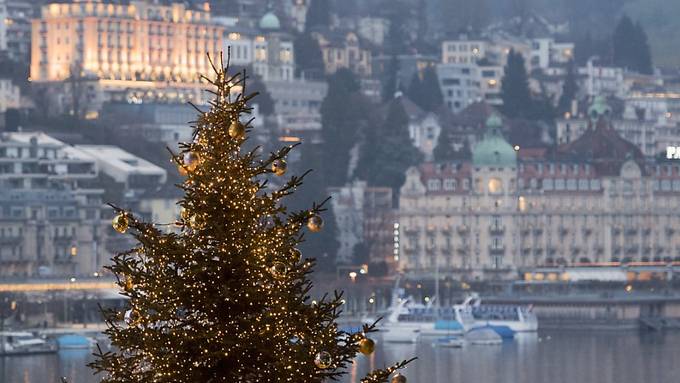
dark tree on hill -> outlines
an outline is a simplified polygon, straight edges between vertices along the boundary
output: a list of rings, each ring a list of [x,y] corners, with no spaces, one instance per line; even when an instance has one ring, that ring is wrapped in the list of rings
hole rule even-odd
[[[444,101],[439,82],[438,76],[436,72],[435,66],[431,65],[426,68],[423,73],[423,77],[421,83],[421,87],[423,95],[422,99],[420,100],[418,105],[426,111],[434,111],[443,105]]]
[[[324,214],[324,230],[312,236],[306,236],[304,241],[299,247],[303,253],[314,254],[317,259],[317,270],[325,272],[335,272],[336,258],[340,244],[337,240],[337,227],[332,205],[328,202],[327,206],[328,210]],[[327,196],[328,181],[324,172],[316,170],[308,174],[304,179],[304,186],[291,196],[290,207],[294,210],[303,209],[310,197],[314,200]],[[306,142],[300,146],[301,157],[296,166],[296,171],[301,174],[308,170],[311,163],[318,169],[324,168],[324,161],[328,160],[323,154],[323,145]]]
[[[386,5],[387,7],[389,26],[387,34],[385,38],[385,53],[392,55],[407,54],[410,41],[409,35],[406,28],[407,24],[407,18],[410,13],[409,9],[403,0],[391,0]]]
[[[426,111],[436,111],[443,103],[443,97],[439,83],[438,77],[434,66],[428,66],[423,72],[422,74],[415,72],[412,78],[407,91],[407,96],[422,109]]]
[[[350,158],[350,152],[358,140],[358,132],[366,125],[370,106],[360,91],[358,81],[353,73],[347,69],[339,69],[336,73],[329,77],[328,93],[321,106],[323,149],[325,158],[323,170],[327,178],[329,186],[337,186],[344,185],[347,180]]]
[[[241,72],[245,69],[247,76],[248,76],[247,91],[253,93],[257,92],[258,96],[253,99],[252,104],[254,105],[258,105],[259,112],[263,115],[272,115],[275,110],[274,102],[264,83],[259,75],[257,75],[251,66],[244,67],[232,66],[235,72]]]
[[[308,33],[301,33],[303,34],[298,34],[294,42],[294,53],[296,68],[296,74],[298,77],[302,73],[315,78],[320,77],[324,74],[324,65],[323,56],[318,41]]]
[[[620,20],[616,27],[612,38],[613,60],[614,65],[618,66],[642,73],[649,74],[653,73],[651,53],[648,43],[646,34],[640,24],[634,24],[630,17],[624,15]]]
[[[359,161],[358,176],[367,181],[370,185],[390,187],[394,190],[395,200],[398,195],[399,189],[405,181],[405,173],[408,168],[421,162],[423,154],[413,145],[408,132],[409,118],[403,107],[401,100],[395,98],[388,106],[387,115],[377,131],[370,133],[363,145],[362,155]]]
[[[520,117],[527,117],[531,112],[532,106],[532,102],[528,83],[528,79],[523,56],[519,53],[511,50],[508,55],[507,62],[505,68],[505,74],[502,80],[501,95],[503,102],[502,110],[504,115],[511,118]]]
[[[558,105],[558,111],[561,113],[568,112],[571,108],[571,103],[576,97],[578,90],[577,75],[575,65],[573,60],[570,60],[566,67],[566,76],[564,82],[562,86],[562,93],[559,100]]]
[[[450,134],[446,129],[442,129],[439,135],[437,144],[433,151],[434,160],[437,162],[443,162],[450,161],[456,159],[456,152],[453,147],[453,143],[452,138]]]
[[[398,59],[396,55],[392,55],[383,75],[382,84],[382,97],[383,101],[387,102],[392,99],[399,88],[399,76],[400,64]]]
[[[307,31],[311,31],[314,27],[325,28],[330,27],[331,19],[331,0],[311,0],[309,7],[307,11],[306,16],[305,27]]]

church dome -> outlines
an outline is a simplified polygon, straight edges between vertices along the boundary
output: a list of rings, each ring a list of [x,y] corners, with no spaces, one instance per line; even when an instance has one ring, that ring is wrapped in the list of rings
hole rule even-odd
[[[501,133],[502,121],[498,115],[493,114],[486,120],[486,131],[483,140],[477,143],[474,148],[472,154],[474,166],[516,166],[517,156],[516,152],[513,148],[504,138]]]
[[[265,30],[280,30],[281,26],[279,18],[272,12],[270,11],[263,16],[259,22],[259,28]]]

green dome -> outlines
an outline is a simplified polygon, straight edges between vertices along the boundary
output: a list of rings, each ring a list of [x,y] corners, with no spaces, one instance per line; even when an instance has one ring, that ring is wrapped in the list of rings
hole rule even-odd
[[[281,28],[281,25],[278,17],[272,12],[267,12],[262,18],[259,23],[259,25],[260,29],[271,30],[277,30]]]
[[[593,120],[597,120],[603,116],[608,117],[611,115],[612,111],[611,107],[607,103],[605,98],[601,96],[596,96],[593,100],[593,102],[588,110],[588,116]]]
[[[474,148],[472,155],[473,159],[474,166],[515,166],[517,158],[516,152],[513,148],[504,138],[501,133],[502,121],[498,115],[493,114],[486,120],[486,131],[483,140],[477,143]]]

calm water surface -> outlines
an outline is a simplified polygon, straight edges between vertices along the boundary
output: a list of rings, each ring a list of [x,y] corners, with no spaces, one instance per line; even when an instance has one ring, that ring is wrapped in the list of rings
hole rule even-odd
[[[375,353],[372,357],[359,356],[343,383],[356,383],[370,368],[383,366],[385,362],[417,356],[418,360],[412,363],[404,372],[411,383],[442,383],[447,382],[468,383],[680,383],[680,332],[671,332],[660,334],[639,334],[635,332],[542,332],[538,335],[522,336],[512,342],[506,342],[501,346],[467,346],[462,349],[448,349],[432,347],[430,341],[423,341],[416,345],[402,344],[379,344]],[[91,358],[89,351],[70,351],[52,355],[0,358],[0,383],[59,383],[59,376],[67,376],[70,383],[89,383],[99,381],[85,365]]]

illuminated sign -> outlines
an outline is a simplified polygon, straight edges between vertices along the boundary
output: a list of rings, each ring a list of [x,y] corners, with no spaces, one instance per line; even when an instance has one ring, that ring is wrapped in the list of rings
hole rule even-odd
[[[680,159],[680,146],[667,146],[666,151],[666,158],[669,159]]]

